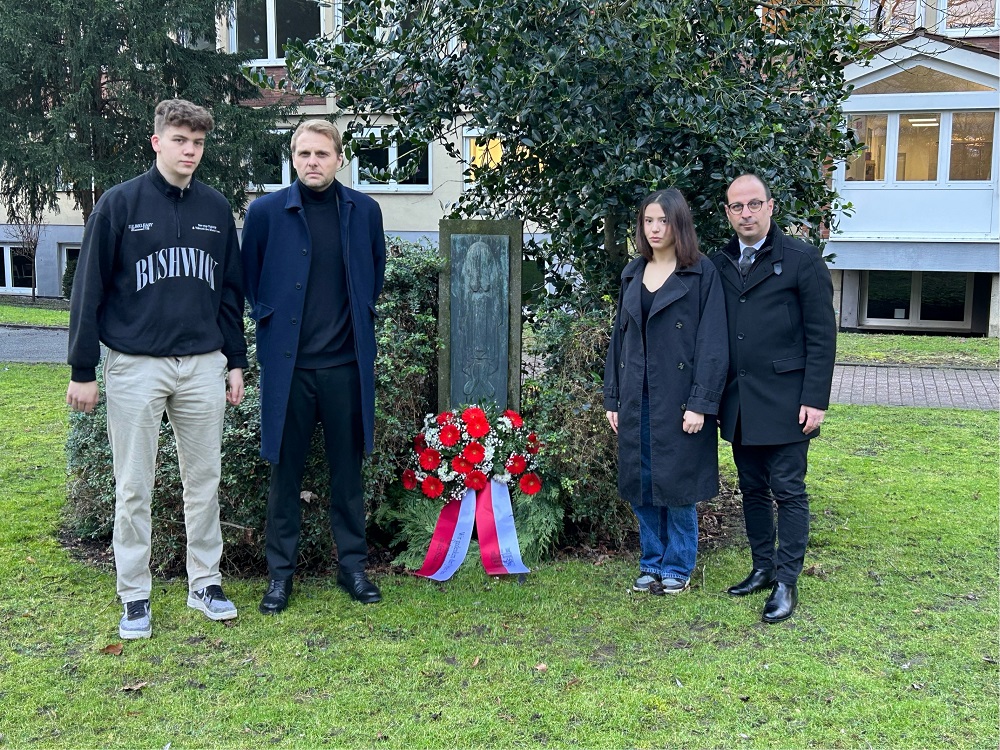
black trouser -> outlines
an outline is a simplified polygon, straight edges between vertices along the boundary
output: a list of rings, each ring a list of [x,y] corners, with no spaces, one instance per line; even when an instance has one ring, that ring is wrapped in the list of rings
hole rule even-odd
[[[349,573],[364,571],[367,560],[367,550],[362,472],[364,444],[361,410],[360,381],[357,364],[353,362],[344,365],[316,370],[294,369],[278,462],[271,469],[266,531],[266,556],[271,579],[289,580],[295,572],[301,524],[301,485],[312,436],[318,421],[323,427],[326,456],[330,473],[330,494],[329,517],[341,569]]]
[[[777,581],[795,585],[803,567],[809,529],[809,504],[804,481],[807,469],[808,440],[784,445],[742,445],[740,430],[738,425],[732,448],[743,499],[743,508],[747,534],[751,550],[753,569],[777,568]],[[774,518],[774,504],[777,504],[777,529]]]

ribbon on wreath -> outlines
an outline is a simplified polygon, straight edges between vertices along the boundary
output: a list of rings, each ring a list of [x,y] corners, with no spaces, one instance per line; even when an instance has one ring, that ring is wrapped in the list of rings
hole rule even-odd
[[[441,510],[423,565],[415,574],[438,581],[449,580],[465,560],[474,527],[478,529],[480,554],[484,568],[489,575],[523,574],[530,572],[522,561],[514,522],[509,490],[506,484],[492,480],[482,491],[467,490],[460,501],[449,501]]]

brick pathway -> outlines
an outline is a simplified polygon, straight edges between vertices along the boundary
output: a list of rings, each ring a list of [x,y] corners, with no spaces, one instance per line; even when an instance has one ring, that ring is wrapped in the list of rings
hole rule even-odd
[[[992,410],[1000,409],[1000,378],[997,370],[959,369],[838,364],[835,368],[831,401],[840,404],[932,407]]]

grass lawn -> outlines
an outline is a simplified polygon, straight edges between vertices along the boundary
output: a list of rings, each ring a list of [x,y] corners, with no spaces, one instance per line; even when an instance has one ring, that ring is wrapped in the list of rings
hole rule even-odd
[[[26,325],[52,327],[69,327],[69,311],[61,309],[52,309],[45,307],[22,304],[6,304],[0,303],[0,325]]]
[[[627,590],[636,568],[634,555],[601,563],[569,559],[542,565],[522,585],[486,577],[471,558],[452,582],[436,584],[406,576],[382,577],[384,603],[370,607],[353,604],[325,578],[298,582],[290,611],[270,620],[256,614],[263,581],[227,579],[226,589],[242,611],[232,627],[210,622],[185,606],[185,582],[156,580],[153,593],[154,635],[150,641],[125,642],[119,656],[101,651],[118,640],[114,577],[71,559],[57,539],[64,494],[65,367],[0,364],[0,576],[4,584],[0,607],[0,744],[9,747],[510,747],[514,746],[796,748],[996,748],[998,723],[997,414],[991,412],[834,406],[810,455],[814,521],[799,610],[793,620],[771,627],[758,622],[763,597],[732,600],[721,591],[746,573],[749,561],[741,542],[701,556],[694,590],[677,598],[633,595]]]
[[[837,362],[869,364],[986,368],[996,368],[1000,359],[1000,342],[994,338],[969,338],[950,336],[935,336],[896,334],[850,333],[840,332],[837,341]]]

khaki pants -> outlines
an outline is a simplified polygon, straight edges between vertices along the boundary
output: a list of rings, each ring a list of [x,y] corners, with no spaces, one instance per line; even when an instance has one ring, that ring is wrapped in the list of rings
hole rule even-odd
[[[108,351],[104,366],[108,432],[112,450],[116,490],[116,502],[113,544],[117,576],[117,591],[123,603],[150,598],[152,582],[149,566],[151,543],[151,497],[162,414],[166,411],[175,436],[182,482],[187,545],[187,572],[191,591],[222,582],[219,567],[222,549],[218,494],[221,471],[221,445],[225,404],[226,357],[219,352],[179,357],[153,357]]]

